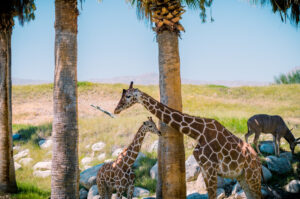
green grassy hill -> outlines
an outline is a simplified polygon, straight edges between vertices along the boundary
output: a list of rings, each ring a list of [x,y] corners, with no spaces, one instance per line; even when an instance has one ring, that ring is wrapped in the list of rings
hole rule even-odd
[[[243,136],[247,131],[247,127],[246,123],[248,118],[255,114],[261,113],[281,115],[287,123],[290,128],[294,128],[293,132],[296,137],[300,137],[300,84],[296,85],[276,85],[260,87],[238,87],[230,88],[222,86],[212,85],[201,86],[187,85],[182,85],[183,111],[189,114],[204,117],[213,118],[218,120],[233,133],[244,139]],[[137,105],[123,112],[114,119],[113,119],[90,107],[90,104],[98,105],[112,113],[121,96],[122,89],[128,87],[128,85],[116,84],[99,84],[87,82],[81,82],[78,84],[79,98],[79,153],[80,161],[83,157],[91,156],[91,149],[87,147],[97,142],[102,141],[107,144],[104,150],[107,159],[111,158],[112,148],[127,146],[130,142],[141,123],[151,115],[141,105]],[[30,149],[30,155],[34,160],[28,167],[24,167],[16,172],[18,184],[21,189],[22,193],[12,196],[19,198],[45,198],[50,192],[50,177],[43,179],[32,177],[32,166],[37,162],[44,160],[51,160],[51,150],[40,149],[38,145],[39,139],[47,137],[51,135],[52,109],[52,84],[43,84],[45,85],[23,86],[13,86],[13,131],[20,133],[23,139],[20,141],[15,141],[13,145],[18,145],[23,149]],[[157,99],[159,98],[159,93],[158,86],[142,86],[136,85],[136,87]],[[185,136],[186,158],[192,153],[194,142],[195,141]],[[149,135],[145,140],[142,151],[145,151],[158,137],[154,135]],[[288,144],[282,139],[282,149],[289,150]],[[270,139],[272,137],[263,135],[259,140]],[[91,165],[99,164],[100,162],[95,158]],[[296,152],[300,153],[300,146],[297,146]],[[155,154],[150,154],[150,156],[155,158]],[[253,137],[249,137],[251,142]],[[79,166],[83,169],[83,165]]]

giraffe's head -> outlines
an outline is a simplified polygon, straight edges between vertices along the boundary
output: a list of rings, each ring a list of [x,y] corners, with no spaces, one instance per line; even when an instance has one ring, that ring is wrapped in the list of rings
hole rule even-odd
[[[133,82],[131,82],[129,88],[126,90],[127,89],[123,89],[122,95],[120,100],[117,106],[114,111],[114,114],[118,114],[122,111],[130,107],[139,101],[140,95],[141,95],[139,90],[134,88],[133,87]]]
[[[161,132],[158,129],[155,123],[152,119],[152,117],[148,117],[148,120],[143,122],[142,127],[141,127],[144,132],[151,132],[160,136],[161,136]]]

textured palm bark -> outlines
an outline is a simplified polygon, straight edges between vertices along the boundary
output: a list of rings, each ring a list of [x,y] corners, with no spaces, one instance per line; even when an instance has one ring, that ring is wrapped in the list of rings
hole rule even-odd
[[[4,31],[0,31],[0,111],[0,172],[0,192],[7,193],[16,192],[17,190],[14,165],[12,143],[12,117],[11,94],[11,39],[12,27],[8,30]]]
[[[161,122],[160,125],[160,129],[163,134],[159,139],[158,168],[157,198],[169,199],[179,199],[186,198],[185,162],[185,157],[183,135],[174,129]],[[177,110],[182,111],[181,87],[180,70],[180,63],[178,43],[178,36],[176,33],[169,31],[164,31],[157,34],[157,40],[159,48],[159,74],[160,96],[160,101],[168,106]]]
[[[77,92],[77,18],[78,14],[77,5],[77,0],[55,0],[55,66],[54,89],[53,97],[54,105],[53,132],[53,147],[52,168],[51,191],[51,199],[56,199],[67,198],[74,199],[79,198],[79,182],[78,149],[78,115]]]

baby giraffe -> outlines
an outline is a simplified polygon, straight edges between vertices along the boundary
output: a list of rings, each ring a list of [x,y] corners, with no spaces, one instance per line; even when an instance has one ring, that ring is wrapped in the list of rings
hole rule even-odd
[[[133,197],[135,175],[132,169],[132,166],[136,159],[140,150],[145,136],[147,132],[151,132],[160,136],[161,134],[151,117],[148,117],[148,120],[143,123],[137,132],[131,144],[120,153],[116,160],[112,162],[106,163],[101,167],[97,174],[97,178],[96,180],[100,197],[102,199],[110,199],[112,195],[113,190],[116,190],[117,194],[117,199],[121,199],[124,192],[127,191],[127,198],[130,199]]]

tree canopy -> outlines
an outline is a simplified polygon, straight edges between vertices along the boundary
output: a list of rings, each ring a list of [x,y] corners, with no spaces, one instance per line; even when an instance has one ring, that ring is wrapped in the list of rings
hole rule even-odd
[[[23,25],[25,21],[29,21],[34,19],[35,17],[34,12],[36,9],[34,2],[34,0],[2,0],[0,4],[0,30],[4,30],[13,26],[14,24],[13,17],[17,17],[21,25]]]
[[[200,17],[204,23],[206,20],[206,9],[210,7],[211,7],[213,0],[125,0],[128,2],[133,6],[135,5],[137,9],[137,14],[139,19],[144,19],[149,22],[150,21],[151,23],[151,15],[152,17],[151,9],[154,2],[156,3],[170,1],[178,1],[183,5],[187,5],[189,8],[194,9],[200,9]]]
[[[282,21],[286,22],[286,19],[290,20],[290,22],[298,26],[299,22],[300,14],[300,0],[251,0],[252,3],[257,4],[261,4],[261,6],[267,5],[271,5],[273,13],[279,13]],[[125,1],[129,2],[133,7],[135,5],[137,9],[137,14],[139,19],[144,19],[149,22],[151,22],[151,7],[154,2],[163,2],[167,0],[127,0]],[[186,5],[192,9],[200,9],[200,17],[203,22],[205,22],[207,17],[206,10],[212,6],[213,0],[168,0],[169,1],[180,1],[181,5]],[[213,21],[212,17],[210,21]]]
[[[289,19],[291,23],[293,23],[297,26],[298,26],[300,14],[299,9],[300,11],[300,1],[298,0],[260,0],[261,6],[270,4],[272,7],[272,11],[275,13],[279,13],[282,21],[286,21],[287,17]],[[256,0],[251,0],[255,3],[257,3],[260,1]]]

